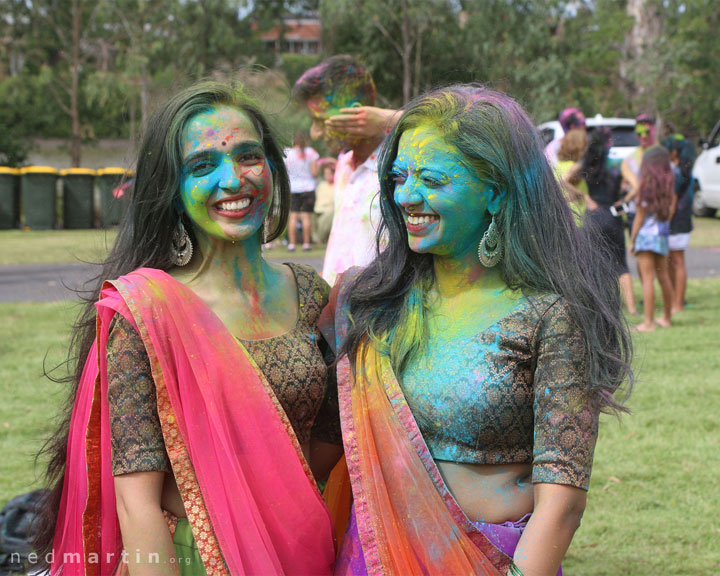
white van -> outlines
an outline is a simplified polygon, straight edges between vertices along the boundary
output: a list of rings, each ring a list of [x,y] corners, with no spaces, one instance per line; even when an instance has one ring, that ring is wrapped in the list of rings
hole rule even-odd
[[[596,127],[607,127],[611,129],[612,146],[609,152],[608,159],[611,164],[618,165],[625,158],[631,154],[639,144],[635,131],[635,120],[631,118],[606,118],[599,114],[591,118],[586,118],[586,127],[589,135]],[[538,127],[545,146],[554,139],[563,136],[563,130],[558,120],[542,123]]]
[[[701,143],[703,149],[694,164],[692,174],[695,181],[693,204],[693,211],[696,216],[715,216],[716,212],[720,207],[720,122],[718,122],[713,129],[708,139]]]

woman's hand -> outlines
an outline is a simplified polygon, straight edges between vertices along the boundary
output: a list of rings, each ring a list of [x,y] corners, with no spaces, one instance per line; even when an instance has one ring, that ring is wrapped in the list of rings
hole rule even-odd
[[[400,115],[400,111],[369,106],[359,106],[361,107],[344,108],[340,110],[340,114],[331,117],[325,121],[326,127],[330,128],[335,131],[359,138],[374,138],[380,136],[384,137],[392,129]]]
[[[515,551],[513,561],[525,576],[555,576],[576,530],[579,526],[586,504],[587,493],[582,489],[566,485],[539,483],[534,486],[535,505],[532,515]]]
[[[115,486],[117,510],[128,568],[131,576],[180,576],[175,550],[161,506],[163,487],[166,474],[162,472],[137,472],[115,476]]]

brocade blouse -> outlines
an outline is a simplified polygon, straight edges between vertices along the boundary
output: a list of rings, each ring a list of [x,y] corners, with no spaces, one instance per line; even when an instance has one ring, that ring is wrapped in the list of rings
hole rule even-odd
[[[327,368],[335,359],[316,326],[317,320],[328,299],[329,286],[311,267],[304,265],[288,264],[294,273],[298,290],[298,319],[294,328],[280,336],[259,340],[239,340],[264,374],[295,431],[299,443],[306,443],[311,437],[335,444],[342,444],[334,369]],[[107,344],[108,392],[111,431],[112,465],[114,475],[143,471],[170,471],[157,409],[156,393],[148,356],[140,336],[126,319],[118,315],[113,321]]]
[[[422,355],[405,370],[401,383],[405,396],[434,459],[464,463],[485,464],[532,463],[532,482],[570,485],[587,490],[598,429],[598,411],[590,400],[585,347],[582,334],[570,317],[568,304],[557,295],[527,296],[518,308],[473,337],[453,342],[452,365],[448,365],[448,352],[441,348]],[[426,374],[436,374],[442,369],[446,379],[427,379]]]

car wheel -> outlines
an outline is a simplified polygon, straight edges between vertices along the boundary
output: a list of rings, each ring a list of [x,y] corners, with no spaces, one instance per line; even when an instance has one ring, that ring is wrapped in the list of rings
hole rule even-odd
[[[700,217],[714,217],[716,213],[716,209],[708,207],[704,204],[702,195],[702,191],[700,187],[698,182],[696,180],[694,187],[694,193],[692,209],[695,216]]]

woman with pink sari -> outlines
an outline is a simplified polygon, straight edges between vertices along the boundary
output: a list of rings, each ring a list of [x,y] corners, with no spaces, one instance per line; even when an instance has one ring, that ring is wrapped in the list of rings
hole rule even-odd
[[[519,105],[503,94],[475,85],[456,85],[422,95],[408,105],[384,145],[380,165],[382,224],[377,234],[388,239],[387,248],[365,269],[351,269],[336,283],[323,318],[323,331],[339,348],[338,387],[345,451],[355,508],[342,544],[335,575],[515,574],[555,576],[584,512],[600,411],[622,409],[612,395],[630,374],[631,340],[620,310],[620,295],[608,259],[595,251],[592,230],[579,229],[545,158],[535,128]]]
[[[50,553],[50,574],[332,574],[335,556],[333,524],[315,480],[325,478],[341,453],[337,408],[329,352],[315,324],[330,291],[326,283],[308,266],[276,264],[263,259],[260,245],[277,237],[285,227],[289,205],[289,187],[281,150],[265,118],[241,90],[207,82],[183,91],[164,104],[149,123],[140,151],[129,208],[112,251],[101,272],[95,293],[76,329],[73,346],[78,359],[66,418],[49,447],[49,477],[54,483],[37,540],[39,552]]]

